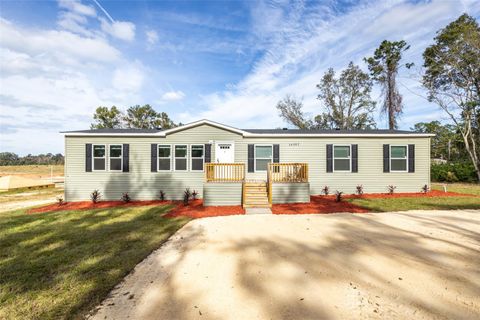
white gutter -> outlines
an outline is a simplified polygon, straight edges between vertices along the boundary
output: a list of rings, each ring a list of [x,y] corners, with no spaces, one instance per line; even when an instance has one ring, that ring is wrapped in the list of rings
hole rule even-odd
[[[255,133],[245,133],[241,135],[246,138],[330,138],[353,137],[372,137],[383,138],[381,137],[391,138],[395,137],[397,138],[401,137],[403,138],[410,137],[414,138],[423,137],[434,137],[436,134],[422,133],[387,133],[383,134],[365,133],[361,133],[341,134],[337,133],[309,134],[277,134],[269,133],[271,134]],[[156,137],[165,138],[166,136],[165,132],[153,133],[84,133],[77,132],[73,133],[65,133],[65,137],[72,136],[110,136],[114,137],[116,136],[123,137],[121,136],[152,137]]]

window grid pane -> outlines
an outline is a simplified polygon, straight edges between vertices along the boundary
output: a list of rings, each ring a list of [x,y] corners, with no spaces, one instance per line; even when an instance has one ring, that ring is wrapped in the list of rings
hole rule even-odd
[[[182,158],[179,158],[175,159],[175,170],[182,171],[188,170],[187,169],[187,159]]]
[[[391,162],[391,171],[406,171],[407,169],[407,160],[405,159],[392,159]]]
[[[203,157],[204,149],[203,145],[192,145],[192,152],[191,157],[194,158],[201,158]]]
[[[334,157],[337,158],[349,158],[350,156],[350,147],[348,146],[335,146],[334,149]]]
[[[158,160],[159,166],[158,164],[158,169],[164,171],[170,171],[170,166],[171,162],[169,158],[165,159],[164,157],[162,160],[162,158]]]
[[[273,161],[270,159],[256,159],[256,171],[266,171],[268,167],[268,163],[270,163]]]
[[[392,146],[391,149],[391,158],[398,158],[403,159],[407,157],[407,147],[405,146]]]
[[[96,157],[102,158],[105,157],[105,145],[95,145],[93,148],[93,156]]]
[[[110,154],[109,154],[111,158],[117,158],[122,157],[122,146],[120,145],[110,145]]]
[[[93,162],[94,166],[94,170],[105,170],[105,159],[103,158],[95,158]]]
[[[169,158],[171,154],[171,150],[170,146],[166,145],[166,146],[159,145],[158,152],[158,157],[161,158]]]
[[[337,171],[350,171],[350,159],[334,159],[334,170]]]
[[[179,145],[175,146],[175,157],[178,158],[186,158],[187,156],[187,146],[185,145]]]
[[[272,158],[273,154],[272,146],[256,146],[256,158]]]
[[[112,158],[114,159],[110,159],[110,170],[122,170],[122,160],[118,158]]]

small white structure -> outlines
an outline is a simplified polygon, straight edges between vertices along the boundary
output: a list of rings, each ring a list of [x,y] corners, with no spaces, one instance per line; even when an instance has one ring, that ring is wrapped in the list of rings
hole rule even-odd
[[[46,188],[55,187],[55,183],[50,183],[40,180],[25,178],[17,176],[13,176],[9,175],[11,176],[6,176],[0,177],[0,191],[5,191],[17,189],[28,188]]]

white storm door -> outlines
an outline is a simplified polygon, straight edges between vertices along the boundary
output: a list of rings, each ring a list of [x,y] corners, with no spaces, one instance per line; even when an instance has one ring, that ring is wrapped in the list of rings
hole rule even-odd
[[[215,144],[215,162],[218,163],[234,163],[234,143],[232,142],[227,142],[217,141]]]

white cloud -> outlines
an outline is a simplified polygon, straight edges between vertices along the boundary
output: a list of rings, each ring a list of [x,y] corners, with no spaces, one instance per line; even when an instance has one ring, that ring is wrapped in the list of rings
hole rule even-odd
[[[159,38],[158,33],[154,30],[147,30],[146,32],[146,36],[148,44],[153,45],[154,45],[158,42]]]
[[[58,3],[60,8],[66,9],[72,12],[76,13],[80,15],[93,17],[96,16],[96,11],[93,6],[87,5],[82,4],[80,1],[74,0],[59,0]]]
[[[182,100],[185,96],[185,94],[181,91],[171,91],[164,93],[162,96],[162,100],[167,101],[175,101]]]
[[[134,24],[130,22],[120,21],[115,21],[111,22],[104,18],[100,18],[102,31],[118,39],[130,42],[134,40],[135,36],[135,30],[136,28]]]
[[[84,36],[67,31],[22,28],[11,22],[0,19],[0,81],[0,144],[2,150],[10,150],[21,154],[47,152],[63,152],[61,131],[88,128],[95,108],[100,105],[126,106],[139,101],[139,93],[146,78],[143,65],[137,61],[131,63],[126,61],[122,54],[104,38]]]
[[[0,46],[15,51],[22,52],[31,56],[44,55],[63,61],[86,61],[109,62],[118,60],[121,53],[102,38],[87,38],[67,31],[47,30],[38,30],[34,31],[16,27],[3,19],[0,23]]]
[[[145,76],[141,63],[137,61],[137,62],[119,67],[114,71],[112,81],[113,87],[118,90],[123,92],[136,93],[142,88],[144,82]]]

